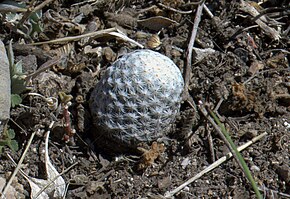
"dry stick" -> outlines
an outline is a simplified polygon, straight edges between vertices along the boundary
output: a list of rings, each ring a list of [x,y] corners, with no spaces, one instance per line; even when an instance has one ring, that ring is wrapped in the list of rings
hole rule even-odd
[[[39,192],[43,189],[44,189],[51,185],[54,181],[55,180],[59,177],[66,173],[72,168],[78,164],[78,162],[76,162],[70,166],[59,174],[57,175],[53,178],[52,178],[50,182],[42,188]],[[30,176],[29,176],[21,169],[19,169],[19,171],[24,177],[25,178],[29,179],[30,181]],[[9,159],[10,159],[14,166],[18,166],[17,165],[13,158],[8,154],[7,155]]]
[[[175,189],[171,191],[166,193],[164,197],[168,198],[172,197],[177,193],[190,184],[201,177],[205,174],[209,172],[220,165],[224,162],[230,159],[233,155],[230,151],[229,153],[224,156],[213,163],[196,175],[188,180],[184,183]],[[238,151],[241,151],[245,149],[262,138],[266,135],[267,135],[267,132],[262,133],[262,134],[255,137],[251,140],[242,145],[243,146],[238,147]]]
[[[204,9],[210,18],[212,19],[214,16],[207,6],[205,5],[204,4]]]
[[[125,41],[127,41],[134,44],[135,45],[136,45],[141,48],[143,48],[145,47],[141,44],[140,44],[134,40],[128,37],[123,33],[119,32],[109,32],[111,33],[107,33],[113,36],[118,37],[124,40]]]
[[[219,124],[216,124],[216,120],[217,118],[213,113],[212,111],[209,111],[212,116],[211,117],[207,111],[204,106],[203,102],[201,101],[199,101],[199,105],[198,106],[201,111],[208,121],[212,124],[215,129],[219,134],[219,135],[225,143],[233,155],[241,169],[242,169],[248,180],[251,184],[256,194],[256,195],[259,199],[263,197],[262,196],[257,188],[256,182],[255,181],[250,173],[249,169],[246,164],[240,153],[237,150],[233,142],[229,137],[228,135],[224,134],[222,130],[226,131],[225,128],[219,121],[217,123]],[[215,119],[211,118],[214,117],[214,118]]]
[[[132,39],[127,36],[117,28],[111,28],[103,30],[102,30],[85,34],[76,36],[67,37],[63,38],[59,38],[54,40],[47,41],[34,43],[28,45],[37,45],[48,44],[65,42],[76,41],[80,40],[80,39],[88,37],[97,38],[104,36],[105,36],[108,34],[121,39],[124,41],[129,42],[141,48],[144,48],[144,46],[136,41]]]
[[[53,1],[55,0],[47,0],[41,3],[33,9],[32,10],[32,6],[28,7],[30,8],[20,8],[16,6],[7,4],[6,3],[2,4],[0,4],[0,12],[25,12],[24,16],[22,17],[21,22],[23,19],[23,21],[27,19],[27,16],[30,16],[26,13],[30,13],[29,14],[33,12],[35,12],[41,9],[48,4]],[[31,2],[30,1],[30,5],[32,5],[35,1],[35,0]]]
[[[40,66],[37,70],[37,71],[34,72],[30,74],[25,77],[26,83],[27,85],[30,80],[46,70],[50,68],[54,65],[59,63],[66,57],[62,56],[59,56],[61,57],[55,57],[50,60],[49,60]]]
[[[216,161],[215,156],[214,148],[212,136],[210,131],[208,131],[207,139],[208,139],[209,148],[211,156],[211,162],[215,162]]]
[[[267,191],[273,194],[274,193],[275,193],[280,196],[282,196],[286,198],[290,198],[290,194],[284,193],[274,190],[268,188],[264,186],[260,188],[259,186],[259,189],[260,191],[267,192]]]
[[[36,194],[35,198],[38,198],[41,193],[48,187],[59,177],[66,173],[72,168],[78,164],[78,162],[76,162],[70,166],[66,169],[51,179],[50,180],[44,187],[42,187],[40,191]],[[34,132],[31,136],[30,141],[29,139],[28,144],[19,162],[18,163],[17,167],[15,169],[14,174],[17,169],[17,172],[20,171],[20,173],[28,179],[30,179],[30,177],[23,172],[20,168],[20,167],[28,149],[31,144],[33,138],[36,132]],[[2,199],[5,194],[8,191],[5,191],[6,187],[9,187],[11,183],[13,179],[11,177],[4,190],[3,190],[1,199]],[[8,158],[16,165],[16,164],[12,157],[8,154]],[[53,120],[49,126],[49,128],[50,130],[55,122]],[[48,138],[46,138],[46,142],[48,142]],[[50,131],[49,129],[48,134]],[[48,143],[45,144],[48,145]],[[13,177],[14,178],[16,174]],[[39,129],[38,131],[40,131]],[[10,181],[10,184],[9,183]]]
[[[37,199],[43,191],[49,187],[52,183],[54,183],[55,180],[59,177],[66,173],[80,162],[76,162],[74,163],[66,169],[54,177],[55,178],[50,179],[50,181],[43,187],[41,189],[36,195],[34,199]]]
[[[205,1],[203,0],[198,0],[200,1],[196,1],[184,4],[183,7],[188,6],[201,4],[201,2]]]
[[[185,84],[183,96],[188,98],[188,89],[189,85],[190,77],[192,70],[191,71],[192,59],[192,54],[194,43],[196,37],[198,26],[201,20],[201,16],[204,4],[205,1],[202,1],[199,5],[197,9],[193,27],[190,40],[188,46],[186,53],[186,65],[184,74],[184,78]]]
[[[15,12],[19,12],[23,13],[27,11],[27,9],[25,8],[20,8],[16,6],[2,3],[0,3],[0,12],[2,13],[6,13],[10,12],[14,13]]]
[[[2,193],[1,199],[5,198],[5,195],[8,189],[12,182],[19,170],[25,157],[28,150],[36,133],[37,132],[33,132],[31,135],[31,136],[23,153],[18,163],[18,164],[10,178],[3,190]]]
[[[275,40],[279,40],[281,37],[280,33],[276,30],[274,28],[270,27],[260,18],[259,18],[255,20],[255,23],[258,24],[260,28],[264,30],[265,34],[269,36],[270,37]],[[260,14],[255,7],[253,7],[250,3],[243,0],[241,0],[240,5],[240,10],[241,10],[249,14],[255,18],[256,17],[260,15]]]
[[[52,121],[49,126],[48,129],[45,139],[45,161],[46,165],[45,163],[46,174],[48,171],[48,163],[47,161],[49,157],[48,156],[48,146],[49,136],[52,128],[55,122],[56,121]],[[46,188],[55,181],[58,177],[54,176],[56,177],[52,179],[54,180],[49,179],[50,182],[45,186],[41,188],[41,190],[37,192],[37,193],[34,198],[35,199],[37,199],[40,194],[43,193]]]
[[[92,32],[85,34],[76,36],[72,36],[63,38],[59,38],[54,40],[47,41],[34,43],[28,45],[36,45],[49,44],[63,42],[67,42],[80,40],[80,39],[88,37],[95,37],[95,38],[99,37],[104,36],[104,34],[110,33],[119,30],[116,28],[108,28],[110,29],[99,30],[101,31]]]
[[[206,118],[212,125],[217,132],[218,132],[219,136],[221,136],[222,139],[228,147],[230,151],[234,156],[237,159],[236,155],[234,151],[230,146],[230,145],[227,140],[223,133],[222,132],[220,128],[210,116],[206,109],[205,109],[204,105],[200,100],[198,106],[200,110],[202,113]],[[238,162],[240,161],[237,161],[240,167],[242,168],[242,165]]]
[[[33,12],[35,12],[42,9],[44,7],[49,4],[53,1],[55,0],[47,0],[41,3],[37,6],[34,8]]]
[[[15,25],[15,29],[17,29],[25,22],[28,17],[29,19],[29,17],[33,11],[34,10],[33,5],[36,0],[32,0],[29,4],[30,4],[27,9],[27,10],[24,14],[21,19],[18,23],[16,27]]]
[[[15,124],[21,131],[23,133],[27,136],[27,132],[15,121],[11,118],[9,118],[9,122],[10,120],[13,124],[14,122],[14,126]]]
[[[16,28],[19,28],[27,19],[28,18],[30,17],[31,13],[35,12],[41,9],[45,6],[55,0],[47,0],[43,2],[37,6],[35,8],[33,5],[35,1],[36,0],[30,2],[30,6],[28,7],[26,12],[25,12],[23,16],[17,25]]]
[[[178,10],[169,6],[165,5],[161,3],[158,3],[159,6],[171,11],[176,12],[182,14],[188,14],[192,13],[192,10],[186,11]]]

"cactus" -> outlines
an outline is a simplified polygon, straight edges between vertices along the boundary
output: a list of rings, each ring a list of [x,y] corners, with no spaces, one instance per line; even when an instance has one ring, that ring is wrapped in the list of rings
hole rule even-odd
[[[136,50],[120,58],[109,67],[107,69],[95,87],[91,95],[90,102],[90,108],[95,125],[101,128],[102,133],[106,136],[123,142],[127,144],[135,144],[141,142],[149,142],[165,136],[169,132],[177,114],[180,108],[181,94],[183,90],[184,82],[179,68],[167,57],[157,52],[149,50]]]

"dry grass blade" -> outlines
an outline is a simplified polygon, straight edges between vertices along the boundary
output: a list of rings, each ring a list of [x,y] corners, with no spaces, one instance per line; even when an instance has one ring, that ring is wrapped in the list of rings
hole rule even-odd
[[[35,189],[34,192],[33,198],[38,198],[38,196],[44,192],[50,193],[54,191],[53,196],[57,198],[59,197],[63,197],[65,193],[65,190],[66,184],[64,180],[61,175],[60,175],[56,169],[52,164],[49,157],[48,152],[48,143],[50,132],[50,130],[47,133],[45,141],[45,167],[48,180],[42,181],[42,179],[37,179],[33,178],[36,180],[40,180],[41,183],[37,184],[39,187],[38,186],[36,191]],[[54,121],[50,123],[49,130],[50,128],[51,129],[54,123]],[[45,183],[44,187],[43,184],[43,183]],[[41,188],[39,191],[38,188]]]
[[[205,174],[209,172],[220,165],[224,162],[230,159],[233,155],[232,153],[228,153],[228,154],[224,156],[216,161],[200,172],[196,175],[185,182],[181,185],[175,189],[169,192],[166,192],[165,197],[168,198],[172,197],[180,191],[185,187],[201,177]],[[268,134],[265,132],[260,135],[255,137],[251,140],[239,147],[238,146],[238,151],[241,151],[245,149],[251,145],[264,137],[264,136]]]
[[[275,40],[279,40],[281,37],[279,32],[273,28],[270,27],[264,22],[260,19],[256,19],[255,22],[264,30],[265,34],[266,34],[271,37],[271,38]],[[242,10],[247,13],[248,13],[252,16],[255,17],[261,14],[252,6],[249,3],[242,0],[241,3],[241,10]]]
[[[157,17],[152,17],[145,19],[136,21],[138,22],[138,25],[140,25],[151,30],[158,31],[159,31],[163,28],[165,28],[173,24],[178,24],[177,22],[168,18],[160,16],[155,16]]]
[[[3,3],[0,3],[0,11],[1,13],[5,13],[12,12],[12,13],[17,12],[27,12],[27,9],[25,8],[20,8],[16,6]]]
[[[94,32],[81,35],[68,37],[62,38],[57,39],[43,42],[39,42],[31,44],[29,45],[40,45],[44,44],[63,43],[74,41],[77,41],[83,38],[89,37],[93,38],[97,38],[104,37],[108,35],[110,35],[118,38],[123,40],[124,41],[131,43],[141,48],[145,48],[144,47],[143,45],[128,37],[126,35],[116,28],[111,28],[107,29]]]
[[[26,11],[21,19],[18,24],[17,27],[19,27],[30,17],[31,13],[33,13],[37,11],[42,9],[43,7],[47,5],[53,1],[55,0],[47,0],[43,2],[42,3],[35,7],[33,5],[34,1],[30,2],[30,6],[26,9],[28,10]]]
[[[37,132],[33,132],[31,135],[31,136],[23,153],[19,161],[17,166],[11,176],[9,180],[4,188],[2,192],[1,199],[7,198],[5,196],[8,189],[19,170],[25,157],[28,150],[36,133]]]
[[[26,79],[26,83],[27,85],[30,80],[38,75],[51,67],[56,64],[60,63],[65,57],[61,56],[59,57],[55,57],[50,60],[49,60],[40,66],[37,70],[38,71],[36,71],[31,74],[27,75],[25,79]]]
[[[197,34],[197,30],[200,22],[201,20],[201,16],[205,1],[202,1],[199,5],[197,9],[197,10],[191,35],[190,39],[186,53],[186,65],[184,71],[184,79],[185,83],[184,90],[184,96],[185,98],[188,93],[188,89],[189,85],[190,77],[192,71],[191,67],[192,63],[192,53],[195,39]]]
[[[60,38],[53,40],[48,41],[33,43],[29,45],[40,45],[47,44],[64,43],[73,41],[77,41],[83,38],[89,37],[93,38],[97,38],[102,37],[109,33],[114,32],[118,31],[117,30],[116,28],[108,28],[110,29],[99,30],[101,31],[92,32],[76,36],[72,36],[63,38]]]
[[[118,32],[114,32],[108,33],[108,34],[119,38],[123,40],[124,41],[129,42],[141,48],[145,48],[144,47],[143,45],[128,37],[120,31],[118,29]]]
[[[42,197],[46,197],[48,195],[43,193],[45,192],[43,192],[47,187],[51,185],[52,182],[53,184],[53,180],[54,181],[59,177],[66,173],[71,169],[79,163],[77,162],[76,162],[70,166],[58,175],[51,179],[51,182],[47,184],[41,189],[39,189],[39,193],[40,193],[42,194],[38,194],[37,198],[42,195]],[[35,184],[32,186],[37,186],[37,185],[33,180],[33,178],[32,178],[26,174],[20,169],[19,170],[19,171],[23,176],[26,179],[30,182],[30,187],[33,182]],[[12,162],[16,167],[17,165],[13,159],[8,153],[7,155],[8,157]],[[62,196],[65,197],[65,196],[66,195]]]
[[[158,3],[159,6],[171,11],[176,12],[182,14],[188,14],[192,13],[192,10],[186,11],[178,10],[169,6],[165,5],[161,3]]]
[[[258,199],[262,199],[263,198],[253,177],[244,159],[240,153],[239,152],[236,146],[229,135],[229,134],[225,127],[211,110],[207,111],[202,101],[199,101],[199,108],[202,113],[211,124],[225,143],[226,145],[233,155],[235,157],[236,161],[244,173],[251,185]]]

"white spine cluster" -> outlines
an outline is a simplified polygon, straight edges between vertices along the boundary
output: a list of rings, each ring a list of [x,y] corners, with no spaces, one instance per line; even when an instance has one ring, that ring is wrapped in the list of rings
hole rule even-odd
[[[177,66],[167,57],[159,53],[149,50],[138,50],[123,56],[119,59],[108,68],[94,89],[91,96],[90,103],[91,112],[94,120],[94,124],[100,127],[109,137],[118,139],[126,143],[146,141],[151,141],[164,136],[170,129],[171,124],[173,123],[180,108],[181,94],[183,89],[184,83],[181,73]]]

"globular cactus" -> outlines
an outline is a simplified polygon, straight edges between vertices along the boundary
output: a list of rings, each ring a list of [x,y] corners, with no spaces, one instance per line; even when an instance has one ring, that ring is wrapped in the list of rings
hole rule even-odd
[[[174,122],[180,108],[181,94],[183,90],[184,82],[180,71],[176,65],[167,57],[157,52],[149,50],[137,50],[133,52],[125,55],[109,66],[95,87],[91,95],[90,102],[90,107],[95,126],[101,127],[101,131],[108,137],[122,142],[128,144],[134,144],[146,141],[152,141],[165,136],[170,130],[171,126]]]

